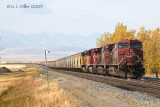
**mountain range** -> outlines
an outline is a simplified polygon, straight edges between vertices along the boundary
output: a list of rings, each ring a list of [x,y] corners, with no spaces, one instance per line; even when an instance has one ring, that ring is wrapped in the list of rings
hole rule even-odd
[[[33,34],[27,35],[21,34],[14,32],[10,31],[0,30],[1,39],[0,42],[0,46],[2,50],[1,49],[0,54],[2,58],[2,60],[43,60],[44,54],[44,50],[46,50],[46,49],[51,51],[51,54],[47,54],[51,61],[52,60],[67,56],[72,54],[86,50],[91,48],[95,48],[96,46],[96,39],[101,35],[98,33],[93,34],[86,36],[85,36],[78,34],[73,35],[73,34],[54,33],[46,32],[41,33],[37,34]]]
[[[98,33],[93,34],[86,36],[85,36],[78,34],[73,35],[73,34],[54,33],[46,32],[45,32],[37,34],[33,34],[27,35],[21,34],[14,32],[2,30],[0,30],[1,39],[0,44],[2,47],[7,48],[25,47],[37,46],[49,48],[66,47],[79,47],[88,48],[92,48],[96,46],[96,39],[101,35]]]

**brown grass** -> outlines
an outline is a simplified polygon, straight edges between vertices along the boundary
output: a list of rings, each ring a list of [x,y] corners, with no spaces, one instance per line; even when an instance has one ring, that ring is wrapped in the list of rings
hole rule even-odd
[[[38,67],[37,69],[36,65],[26,65],[26,67],[18,68],[9,68],[12,72],[20,70],[22,70],[26,72],[32,72],[37,71]]]
[[[47,86],[46,81],[37,77],[39,75],[35,72],[31,72],[29,73],[28,73],[16,75],[9,77],[1,77],[0,80],[0,106],[3,107],[71,107],[75,106],[74,99],[72,95],[73,94],[67,93],[62,89],[61,89],[57,83],[50,83],[50,85],[48,89]]]

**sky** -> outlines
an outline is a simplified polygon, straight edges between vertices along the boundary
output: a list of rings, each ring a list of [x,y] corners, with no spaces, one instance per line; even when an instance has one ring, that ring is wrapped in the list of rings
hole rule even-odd
[[[0,0],[0,29],[9,31],[13,31],[19,33],[28,35],[30,34],[46,32],[51,32],[69,34],[78,34],[87,36],[88,35],[95,33],[113,32],[116,24],[119,22],[121,22],[128,26],[128,29],[134,29],[139,30],[140,26],[144,26],[148,29],[154,29],[160,25],[160,0]],[[16,6],[23,5],[25,4],[30,6],[31,4],[38,5],[43,5],[43,8],[37,8],[39,9],[31,8],[7,8],[7,5],[11,5]]]
[[[155,29],[160,26],[160,0],[0,0],[0,36],[2,38],[0,42],[0,53],[3,60],[38,60],[36,59],[42,60],[44,59],[44,55],[40,53],[49,48],[44,45],[49,45],[53,48],[58,48],[54,46],[57,42],[58,47],[64,47],[60,51],[53,49],[52,54],[50,54],[51,59],[55,59],[67,56],[77,52],[72,49],[77,49],[72,41],[76,42],[77,40],[78,47],[85,46],[88,50],[92,47],[96,47],[96,38],[105,32],[113,32],[115,27],[118,22],[122,23],[128,27],[128,30],[131,29],[138,31],[141,26],[145,26],[146,29]],[[42,8],[15,8],[25,4],[28,6],[35,5],[42,5]],[[31,45],[31,47],[24,47],[24,43]],[[7,8],[8,5],[16,7],[14,8]],[[69,47],[69,44],[73,43],[73,47]],[[34,45],[39,40],[39,45]],[[51,41],[53,40],[58,40],[55,42]],[[4,48],[4,47],[8,46],[8,49]],[[36,48],[39,50],[35,52]],[[43,34],[49,34],[46,36]],[[40,37],[44,35],[46,37]],[[81,39],[75,39],[79,37]],[[88,43],[90,45],[84,45]],[[37,37],[38,39],[33,39]],[[40,45],[41,41],[43,43]],[[63,50],[66,49],[66,52]],[[21,47],[17,47],[17,45]],[[2,48],[4,49],[1,51]],[[58,54],[61,53],[62,55]],[[52,36],[49,35],[52,34]]]

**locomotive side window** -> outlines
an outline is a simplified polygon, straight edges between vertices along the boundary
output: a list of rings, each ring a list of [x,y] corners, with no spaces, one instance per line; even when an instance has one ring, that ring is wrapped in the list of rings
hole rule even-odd
[[[109,51],[108,46],[106,46],[105,48],[104,46],[104,51]]]
[[[142,47],[141,43],[131,43],[130,45],[131,47],[142,48]]]
[[[120,48],[122,48],[129,47],[129,43],[119,43],[118,46]]]

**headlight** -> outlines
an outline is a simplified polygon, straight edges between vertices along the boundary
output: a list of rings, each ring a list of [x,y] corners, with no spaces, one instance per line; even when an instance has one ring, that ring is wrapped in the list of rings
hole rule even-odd
[[[127,61],[125,59],[124,64],[127,64]]]
[[[130,54],[132,51],[132,49],[129,49]]]

